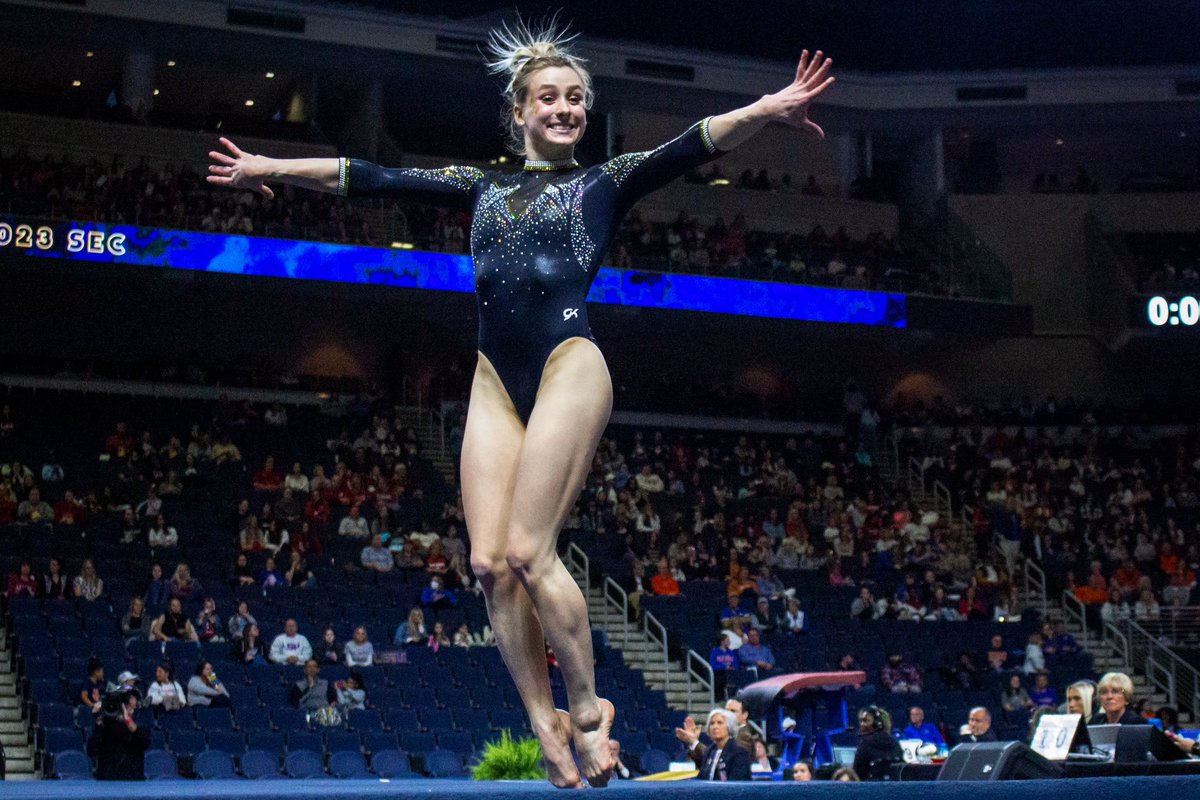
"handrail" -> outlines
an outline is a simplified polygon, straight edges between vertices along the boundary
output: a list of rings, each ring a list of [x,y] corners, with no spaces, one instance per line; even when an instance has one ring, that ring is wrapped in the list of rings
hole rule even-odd
[[[590,560],[584,551],[576,543],[570,543],[568,547],[567,554],[568,563],[572,566],[575,566],[583,572],[584,578],[584,584],[583,589],[585,598],[590,596],[590,579],[591,575],[590,568]]]
[[[1024,590],[1028,598],[1035,595],[1040,597],[1043,621],[1048,615],[1048,601],[1045,571],[1030,558],[1025,558],[1024,563]]]
[[[625,643],[629,643],[629,607],[628,594],[619,584],[610,577],[605,577],[603,588],[604,601],[606,605],[614,605],[621,614],[623,635]],[[610,592],[615,592],[615,595]]]
[[[919,461],[914,457],[910,457],[909,460],[907,474],[907,485],[911,494],[914,489],[914,485],[919,485],[924,493],[924,471]]]
[[[689,678],[694,677],[702,686],[706,686],[708,691],[708,708],[716,707],[715,694],[715,674],[710,662],[704,656],[693,649],[688,649],[685,658],[686,672]],[[692,681],[688,679],[687,684],[688,705],[689,711],[695,708],[692,699]],[[699,664],[708,677],[695,669],[693,664]]]
[[[647,611],[643,611],[644,631],[649,639],[657,644],[661,642],[662,654],[662,660],[664,675],[664,690],[670,692],[671,673],[669,655],[667,630],[653,614]]]
[[[1129,665],[1140,669],[1146,676],[1149,682],[1167,695],[1168,703],[1176,708],[1190,706],[1189,710],[1194,715],[1200,713],[1200,671],[1159,641],[1158,637],[1135,620],[1130,619],[1120,623],[1124,627]]]
[[[939,480],[933,479],[933,492],[935,509],[940,509],[943,501],[948,517],[953,511],[952,495],[948,486]]]
[[[1082,637],[1085,648],[1088,637],[1088,625],[1085,605],[1069,590],[1064,590],[1062,594],[1062,604],[1064,615],[1072,617],[1078,621],[1082,630]]]

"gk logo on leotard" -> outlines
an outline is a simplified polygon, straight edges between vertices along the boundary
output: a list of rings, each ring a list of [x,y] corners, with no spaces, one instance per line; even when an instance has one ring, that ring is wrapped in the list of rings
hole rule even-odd
[[[563,318],[565,322],[573,318],[578,318],[578,308],[567,308],[563,310]]]

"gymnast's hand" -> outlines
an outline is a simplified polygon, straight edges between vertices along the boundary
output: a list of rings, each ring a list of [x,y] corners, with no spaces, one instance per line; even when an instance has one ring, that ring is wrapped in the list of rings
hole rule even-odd
[[[765,96],[763,100],[771,117],[786,124],[806,130],[822,140],[825,135],[823,129],[808,118],[808,107],[810,102],[834,83],[835,78],[828,75],[833,61],[823,57],[823,52],[818,50],[810,61],[808,51],[804,50],[801,55],[794,82],[777,93]]]
[[[263,176],[269,174],[269,159],[265,157],[246,153],[242,151],[229,139],[222,137],[218,140],[232,153],[233,157],[218,151],[210,151],[209,156],[218,163],[209,165],[210,174],[207,178],[209,183],[235,188],[249,189],[259,193],[268,199],[274,199],[274,192],[263,183]]]

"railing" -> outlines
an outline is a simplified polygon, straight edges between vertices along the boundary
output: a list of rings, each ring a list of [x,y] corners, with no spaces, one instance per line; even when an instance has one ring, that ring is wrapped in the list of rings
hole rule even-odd
[[[629,606],[628,595],[622,587],[610,577],[606,577],[603,586],[603,598],[606,606],[614,606],[621,615],[623,636],[626,645],[629,641]]]
[[[910,493],[916,492],[914,487],[920,487],[921,494],[927,497],[932,494],[932,510],[944,515],[948,521],[953,511],[953,504],[952,495],[948,487],[941,481],[934,479],[927,481],[926,469],[918,459],[910,456],[908,464],[907,480]],[[932,485],[927,489],[927,483]]]
[[[1069,590],[1064,590],[1062,594],[1062,605],[1065,617],[1078,623],[1082,631],[1081,639],[1085,647],[1087,646],[1088,632],[1088,624],[1085,605]]]
[[[932,484],[935,508],[940,511],[944,508],[948,516],[952,512],[953,508],[951,492],[947,486],[940,481],[935,479]]]
[[[1180,710],[1188,710],[1194,720],[1200,712],[1200,672],[1163,643],[1156,632],[1148,629],[1136,620],[1127,620],[1113,627],[1112,636],[1123,638],[1127,664],[1145,674],[1151,685],[1166,695],[1168,704]]]
[[[707,688],[707,708],[715,708],[715,677],[713,669],[707,658],[692,649],[688,649],[684,661],[687,677],[692,678],[702,686]],[[693,699],[693,681],[688,679],[687,684],[688,706],[689,710],[696,708]],[[699,671],[695,666],[699,664]]]
[[[669,657],[668,638],[667,630],[651,612],[643,612],[644,631],[648,638],[654,643],[661,646],[664,677],[664,690],[669,692],[671,681],[671,666]]]
[[[568,566],[575,568],[583,574],[583,590],[585,598],[590,597],[590,560],[586,554],[577,544],[569,544],[566,556]]]
[[[1039,597],[1043,621],[1048,616],[1048,601],[1045,571],[1031,559],[1025,558],[1023,568],[1023,587],[1027,598]]]

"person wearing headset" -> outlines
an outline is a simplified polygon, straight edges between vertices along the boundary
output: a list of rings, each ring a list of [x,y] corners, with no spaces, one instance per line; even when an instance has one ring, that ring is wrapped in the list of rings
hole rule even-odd
[[[873,780],[881,778],[882,771],[892,764],[901,762],[903,758],[901,747],[892,734],[892,721],[887,711],[872,704],[860,710],[858,715],[860,739],[854,756],[853,769],[863,780]]]

